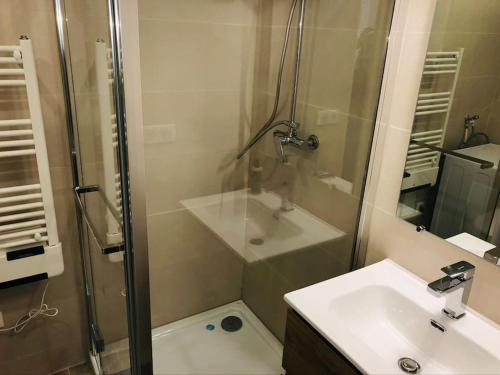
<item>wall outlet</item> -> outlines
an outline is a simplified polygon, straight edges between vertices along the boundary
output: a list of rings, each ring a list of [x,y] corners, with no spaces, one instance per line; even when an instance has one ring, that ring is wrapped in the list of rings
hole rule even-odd
[[[0,310],[0,328],[1,328],[5,326],[4,317],[3,319],[3,314]]]
[[[337,110],[333,110],[327,109],[329,110],[322,110],[318,112],[317,119],[317,125],[320,126],[333,125],[336,123],[337,117]]]

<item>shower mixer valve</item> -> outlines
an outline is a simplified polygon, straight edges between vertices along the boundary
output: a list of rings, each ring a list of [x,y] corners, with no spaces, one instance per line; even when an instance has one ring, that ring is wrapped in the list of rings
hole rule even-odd
[[[291,126],[288,132],[278,130],[274,131],[273,136],[278,153],[282,162],[285,163],[287,162],[287,157],[285,151],[285,146],[290,145],[301,150],[306,151],[313,151],[319,148],[319,138],[315,135],[311,135],[306,139],[302,139],[298,137],[297,132],[295,126]]]

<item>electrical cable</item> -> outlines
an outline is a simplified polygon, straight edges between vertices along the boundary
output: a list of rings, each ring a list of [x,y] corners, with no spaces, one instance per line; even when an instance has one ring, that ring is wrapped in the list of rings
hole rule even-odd
[[[45,298],[49,282],[47,281],[41,298],[40,305],[38,308],[31,309],[25,314],[19,318],[13,326],[6,328],[0,328],[0,333],[6,333],[12,331],[16,334],[21,332],[29,323],[39,316],[43,316],[52,317],[58,315],[59,311],[57,308],[50,308],[45,302]]]

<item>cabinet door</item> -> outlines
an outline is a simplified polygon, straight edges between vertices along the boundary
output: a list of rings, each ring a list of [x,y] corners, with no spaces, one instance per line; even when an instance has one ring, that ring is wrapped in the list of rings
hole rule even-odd
[[[283,367],[286,371],[288,375],[301,375],[305,374],[312,375],[346,375],[361,374],[352,364],[301,317],[293,310],[288,310],[283,357]]]

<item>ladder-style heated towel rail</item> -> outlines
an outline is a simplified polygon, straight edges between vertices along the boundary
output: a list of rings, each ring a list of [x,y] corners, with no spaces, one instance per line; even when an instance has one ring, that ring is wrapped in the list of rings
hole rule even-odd
[[[11,119],[0,119],[0,162],[15,162],[15,158],[35,157],[39,183],[18,184],[14,185],[3,183],[0,189],[0,287],[10,286],[20,282],[60,275],[64,271],[61,243],[58,234],[51,179],[48,160],[37,74],[31,39],[22,36],[18,45],[0,46],[0,92],[7,94],[6,90],[17,90],[22,95],[26,95],[29,109],[29,117]]]
[[[415,123],[424,119],[433,118],[433,129],[414,131],[411,135],[411,141],[417,141],[410,144],[405,167],[405,176],[403,180],[402,189],[414,188],[427,185],[433,186],[436,182],[439,169],[440,152],[421,145],[422,142],[431,146],[442,148],[450,115],[461,66],[464,49],[460,49],[456,51],[442,52],[427,52],[423,72],[423,82],[427,81],[427,85],[422,84],[418,99],[415,114]],[[447,83],[444,90],[442,85],[437,85],[437,90],[431,83],[437,79],[447,77]]]

